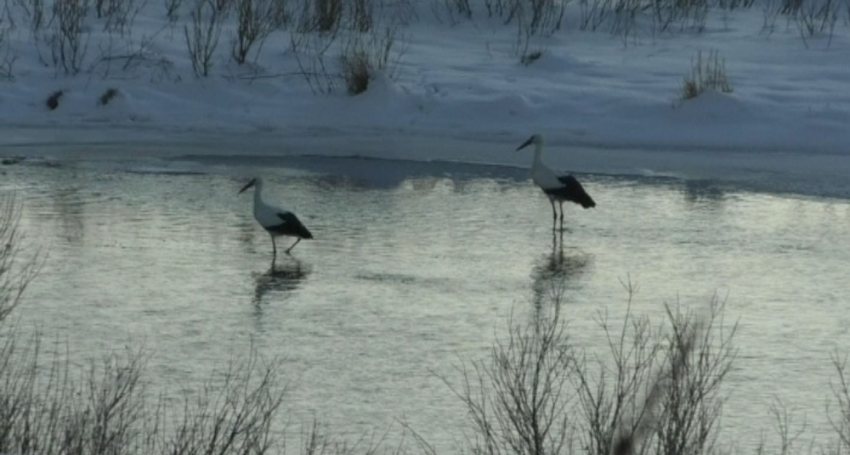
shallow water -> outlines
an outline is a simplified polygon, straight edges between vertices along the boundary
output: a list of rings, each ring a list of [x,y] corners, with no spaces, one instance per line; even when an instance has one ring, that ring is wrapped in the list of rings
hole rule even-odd
[[[316,416],[340,434],[358,435],[369,429],[394,428],[402,417],[437,448],[453,448],[462,438],[463,408],[437,376],[457,377],[453,365],[483,357],[511,314],[521,318],[533,311],[533,301],[553,280],[565,284],[570,332],[576,343],[594,350],[602,345],[603,335],[594,319],[600,310],[622,318],[627,296],[620,282],[630,280],[640,286],[632,307],[662,322],[664,302],[703,306],[716,294],[727,299],[727,319],[739,319],[738,360],[726,386],[731,398],[723,414],[724,443],[746,446],[757,443],[757,432],[770,430],[769,404],[774,396],[808,416],[807,434],[823,438],[829,432],[823,409],[833,375],[830,350],[847,347],[850,246],[850,202],[843,200],[749,192],[729,183],[661,178],[624,178],[594,175],[579,176],[599,205],[595,210],[567,207],[567,230],[561,238],[552,234],[550,205],[528,179],[526,170],[505,167],[354,159],[193,157],[182,162],[75,162],[56,167],[27,163],[5,167],[0,190],[15,191],[24,205],[22,225],[29,243],[48,253],[44,269],[29,290],[19,316],[67,342],[78,360],[129,344],[143,344],[152,354],[149,373],[162,384],[192,384],[253,344],[264,354],[286,358],[286,373],[296,384],[286,403],[296,422]],[[263,174],[266,200],[293,210],[316,236],[278,259],[279,274],[269,274],[272,245],[251,216],[251,195],[236,195],[248,175]]]

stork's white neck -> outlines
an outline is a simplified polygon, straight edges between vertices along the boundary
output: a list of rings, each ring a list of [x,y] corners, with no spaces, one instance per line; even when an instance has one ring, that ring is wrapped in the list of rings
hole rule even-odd
[[[254,206],[257,207],[263,205],[262,196],[261,197],[262,188],[263,184],[261,180],[257,180],[255,184],[254,199]]]
[[[538,143],[535,144],[534,156],[532,168],[536,168],[540,166],[541,165],[542,155],[542,144],[538,142]]]

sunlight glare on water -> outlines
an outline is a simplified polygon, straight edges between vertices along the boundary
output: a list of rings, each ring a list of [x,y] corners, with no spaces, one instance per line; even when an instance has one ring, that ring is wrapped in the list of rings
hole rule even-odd
[[[592,211],[569,206],[563,244],[552,234],[550,205],[520,169],[354,160],[304,159],[295,163],[264,163],[261,170],[244,167],[240,172],[174,174],[128,168],[18,166],[9,169],[0,190],[16,192],[23,207],[22,229],[29,244],[46,252],[46,263],[17,314],[46,333],[67,341],[73,355],[82,360],[126,345],[142,345],[151,352],[150,375],[161,387],[197,383],[233,355],[242,355],[253,344],[265,355],[285,358],[285,373],[295,384],[286,403],[296,422],[318,417],[341,435],[359,435],[369,429],[387,430],[403,418],[438,448],[456,449],[466,417],[462,407],[438,376],[457,378],[453,365],[485,356],[495,337],[503,333],[509,313],[522,318],[532,310],[531,301],[554,279],[564,279],[570,334],[575,342],[592,350],[602,349],[604,338],[594,318],[605,309],[615,320],[623,315],[627,296],[621,283],[630,280],[640,286],[632,308],[662,322],[665,301],[704,306],[715,293],[728,300],[727,319],[739,321],[738,358],[726,389],[730,396],[722,421],[726,441],[744,447],[758,442],[753,435],[770,429],[769,403],[775,394],[792,408],[805,410],[812,434],[828,434],[823,408],[833,374],[829,353],[848,342],[845,302],[850,289],[846,276],[850,255],[850,204],[844,201],[744,192],[708,182],[580,176],[599,206]],[[251,195],[236,193],[254,171],[265,176],[265,200],[294,211],[316,237],[300,243],[291,257],[279,257],[280,274],[270,275],[271,241],[251,217]],[[209,169],[236,168],[241,164],[222,159]]]

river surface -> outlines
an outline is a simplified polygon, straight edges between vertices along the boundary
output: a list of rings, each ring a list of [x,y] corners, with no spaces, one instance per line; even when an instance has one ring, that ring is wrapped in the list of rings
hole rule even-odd
[[[147,373],[159,384],[191,388],[232,355],[243,355],[252,345],[265,355],[284,357],[284,374],[293,381],[286,408],[292,421],[322,420],[338,435],[355,437],[370,429],[395,432],[402,418],[437,448],[452,450],[462,441],[465,410],[439,377],[460,379],[454,366],[485,357],[509,318],[529,317],[537,297],[555,281],[564,287],[564,313],[574,342],[591,350],[604,348],[604,335],[595,319],[604,310],[615,320],[623,317],[628,296],[622,282],[637,283],[632,310],[662,324],[665,302],[703,308],[715,295],[726,301],[726,322],[738,321],[738,359],[723,389],[730,396],[722,418],[723,442],[745,448],[757,443],[759,432],[771,432],[770,402],[777,397],[807,418],[806,434],[826,443],[830,433],[824,410],[831,380],[836,378],[829,356],[835,347],[847,352],[850,322],[850,201],[843,199],[760,191],[732,182],[645,176],[578,175],[599,206],[591,211],[566,205],[565,233],[553,235],[550,204],[531,182],[526,168],[348,158],[191,156],[179,160],[75,161],[57,165],[32,159],[1,168],[0,191],[15,192],[23,206],[21,224],[28,244],[46,253],[45,264],[18,311],[22,321],[67,341],[72,357],[92,358],[125,345],[143,345],[152,354]],[[277,273],[270,273],[271,242],[252,217],[252,195],[236,193],[255,174],[265,178],[264,199],[295,212],[316,238],[299,244],[290,256],[278,255]]]

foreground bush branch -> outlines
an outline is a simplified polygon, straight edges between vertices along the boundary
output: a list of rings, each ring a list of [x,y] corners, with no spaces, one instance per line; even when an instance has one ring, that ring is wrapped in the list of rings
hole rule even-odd
[[[213,64],[213,58],[221,32],[221,21],[224,15],[217,6],[214,0],[197,0],[196,4],[191,13],[191,27],[188,25],[184,26],[184,34],[188,52],[194,73],[198,77],[204,77],[208,76]]]
[[[736,326],[726,327],[723,321],[724,305],[715,298],[704,313],[683,310],[678,306],[667,306],[668,328],[654,330],[646,317],[633,316],[630,301],[636,289],[630,283],[627,287],[629,298],[623,322],[612,326],[607,314],[602,313],[598,321],[607,341],[607,355],[589,355],[570,343],[561,312],[563,304],[563,287],[557,287],[530,322],[520,323],[511,318],[505,339],[497,341],[487,359],[460,366],[460,384],[443,379],[468,410],[473,430],[468,439],[470,452],[490,454],[548,454],[571,453],[575,440],[580,441],[584,452],[596,455],[628,455],[650,453],[669,455],[706,454],[712,452],[723,402],[721,385],[730,368],[736,352],[732,344]]]
[[[568,408],[571,399],[568,386],[574,363],[574,349],[569,342],[561,318],[561,301],[560,294],[553,297],[552,304],[543,309],[540,315],[527,322],[518,322],[511,316],[507,338],[497,341],[487,361],[477,361],[460,368],[462,379],[458,387],[444,377],[444,381],[466,406],[474,428],[474,435],[468,439],[473,453],[494,454],[552,454],[563,453],[571,447],[574,427]]]
[[[24,253],[23,248],[23,239],[19,229],[19,225],[22,208],[13,195],[0,195],[0,324],[18,306],[24,293],[41,268],[41,263],[36,254],[27,259],[21,258]]]

